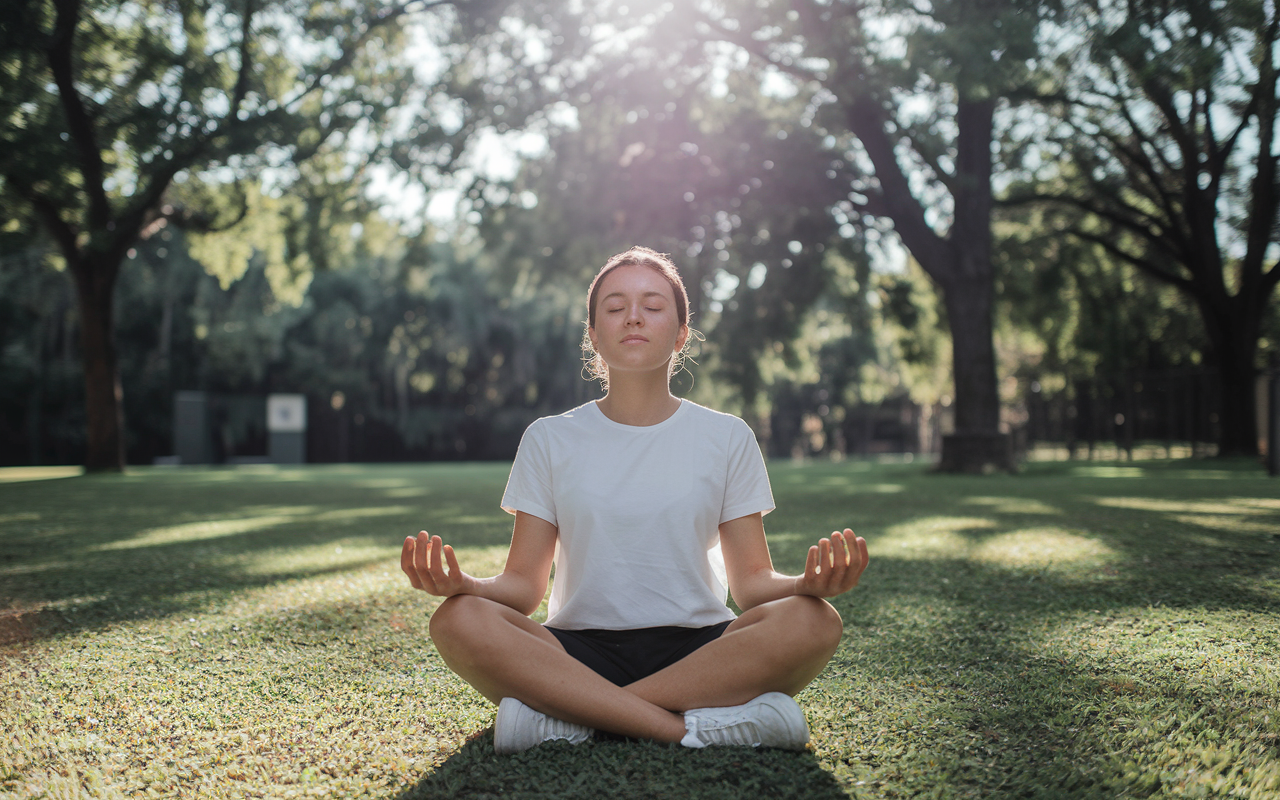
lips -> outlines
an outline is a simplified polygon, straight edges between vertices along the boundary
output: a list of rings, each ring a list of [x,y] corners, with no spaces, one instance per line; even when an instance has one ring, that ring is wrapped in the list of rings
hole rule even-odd
[[[646,337],[635,335],[630,336],[626,337],[622,340],[622,343],[646,343],[649,341]]]

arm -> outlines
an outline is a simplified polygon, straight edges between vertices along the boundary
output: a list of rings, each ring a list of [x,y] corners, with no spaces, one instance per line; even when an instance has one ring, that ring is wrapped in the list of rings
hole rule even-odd
[[[443,544],[440,536],[430,536],[424,530],[415,537],[406,537],[402,551],[401,566],[415,588],[436,596],[449,597],[458,594],[476,595],[508,606],[526,615],[532,614],[541,602],[548,584],[558,530],[555,525],[531,514],[517,512],[512,541],[502,574],[481,580],[461,571],[452,547]]]
[[[782,575],[774,570],[765,537],[761,513],[757,513],[722,523],[719,528],[731,593],[735,602],[744,611],[755,606],[794,595],[807,595],[822,598],[837,596],[855,587],[868,561],[866,542],[848,529],[819,540],[809,551],[804,574],[797,576]]]

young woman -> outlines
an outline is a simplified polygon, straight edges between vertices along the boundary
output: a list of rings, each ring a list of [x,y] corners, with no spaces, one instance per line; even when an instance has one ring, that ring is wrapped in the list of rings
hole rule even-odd
[[[843,633],[840,616],[825,599],[853,589],[867,564],[866,543],[847,528],[811,546],[803,576],[774,572],[761,518],[774,507],[763,459],[750,429],[741,420],[674,397],[668,385],[690,334],[687,293],[670,259],[644,247],[612,257],[590,284],[585,346],[593,372],[605,380],[605,398],[533,423],[523,436],[501,505],[516,518],[503,573],[481,580],[460,571],[452,548],[425,531],[404,541],[401,566],[415,588],[446,598],[429,620],[431,637],[447,665],[498,707],[494,749],[514,753],[548,740],[585,741],[595,731],[701,747],[720,743],[802,749],[810,737],[803,713],[792,698],[829,662]],[[556,572],[545,625],[529,619],[545,594],[553,562]],[[723,575],[742,616],[727,608]]]

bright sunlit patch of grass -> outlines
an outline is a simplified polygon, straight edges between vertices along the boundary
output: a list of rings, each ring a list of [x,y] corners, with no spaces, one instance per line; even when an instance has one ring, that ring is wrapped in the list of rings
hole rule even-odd
[[[1075,476],[1093,478],[1143,478],[1145,473],[1142,467],[1091,464],[1072,467],[1071,471]]]
[[[405,487],[401,488],[388,488],[383,491],[384,496],[390,498],[407,498],[422,497],[428,494],[428,490],[424,488]]]
[[[995,513],[1006,514],[1060,515],[1062,510],[1036,499],[1020,497],[969,497],[964,500],[964,504],[985,506]]]
[[[974,517],[932,516],[888,527],[883,536],[874,539],[875,552],[902,558],[949,558],[966,557],[973,543],[963,534],[989,531],[998,527],[992,519]]]
[[[1235,515],[1185,514],[1176,514],[1169,516],[1172,520],[1183,523],[1223,531],[1249,533],[1280,534],[1280,521],[1250,519]]]
[[[56,479],[82,476],[84,472],[83,466],[33,466],[31,467],[6,467],[0,468],[0,483],[10,483]]]
[[[33,522],[39,520],[41,515],[37,513],[27,512],[20,512],[9,514],[0,514],[0,525],[13,522]]]
[[[1094,502],[1103,507],[1163,513],[1169,520],[1191,526],[1229,532],[1273,534],[1280,534],[1280,501],[1273,498],[1228,497],[1213,501],[1199,501],[1121,496],[1095,498]]]
[[[1222,515],[1259,515],[1280,511],[1280,500],[1270,500],[1266,498],[1225,498],[1216,502],[1174,500],[1170,499],[1139,497],[1098,497],[1093,500],[1100,506],[1148,511],[1172,513]]]
[[[1098,564],[1115,559],[1116,552],[1100,542],[1059,528],[1048,527],[1022,530],[999,534],[972,545],[968,557],[978,561],[1014,567],[1049,567],[1057,565],[1073,565]]]
[[[134,538],[104,543],[91,548],[97,551],[134,549],[164,544],[190,543],[263,530],[296,521],[308,508],[297,511],[268,515],[240,518],[203,521],[162,527],[142,531]]]
[[[346,568],[354,568],[377,561],[385,560],[399,553],[399,548],[372,545],[366,542],[349,542],[345,544],[328,542],[322,544],[298,545],[286,549],[268,550],[251,555],[240,556],[226,562],[229,568],[247,575],[261,575],[304,574],[320,570],[334,570]]]
[[[406,506],[378,506],[359,508],[348,508],[323,511],[316,506],[274,508],[259,516],[205,521],[168,526],[143,531],[133,538],[110,542],[94,547],[98,551],[133,549],[168,544],[188,544],[218,538],[262,531],[287,524],[306,525],[323,525],[335,522],[349,522],[391,516],[401,516],[412,513],[413,509]]]

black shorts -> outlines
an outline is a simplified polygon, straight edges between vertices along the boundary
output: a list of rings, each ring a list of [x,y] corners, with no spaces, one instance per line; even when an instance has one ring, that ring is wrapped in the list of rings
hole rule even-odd
[[[616,685],[624,686],[653,674],[680,660],[704,645],[720,637],[732,621],[728,621],[702,628],[669,626],[627,630],[564,630],[547,627],[570,655]]]

